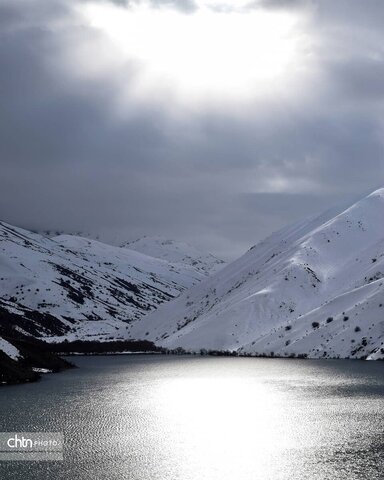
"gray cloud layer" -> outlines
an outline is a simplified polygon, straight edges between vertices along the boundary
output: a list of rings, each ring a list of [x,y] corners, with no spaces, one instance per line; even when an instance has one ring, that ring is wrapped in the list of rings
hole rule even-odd
[[[192,113],[177,104],[171,108],[167,102],[153,100],[142,104],[129,95],[124,103],[125,115],[118,112],[122,92],[127,91],[139,68],[133,63],[114,63],[110,70],[83,75],[81,68],[68,73],[72,60],[84,51],[82,61],[87,61],[87,48],[98,47],[103,55],[103,40],[99,32],[82,22],[71,8],[82,1],[4,1],[0,6],[0,219],[29,228],[97,232],[107,240],[157,233],[190,241],[224,256],[235,256],[274,230],[289,222],[368,192],[383,183],[383,110],[384,36],[380,19],[384,16],[384,4],[380,1],[273,1],[253,2],[254,8],[291,9],[306,11],[306,30],[314,37],[313,60],[299,85],[289,84],[280,96],[250,103],[241,115],[233,113],[230,106],[213,109],[203,107]],[[190,13],[197,6],[187,1],[156,1],[158,7],[165,3]]]

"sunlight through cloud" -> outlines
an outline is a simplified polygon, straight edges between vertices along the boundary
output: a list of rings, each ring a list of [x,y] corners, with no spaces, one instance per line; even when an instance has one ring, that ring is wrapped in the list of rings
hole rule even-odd
[[[154,8],[148,3],[136,4],[129,8],[108,4],[89,3],[80,9],[89,24],[100,31],[112,41],[122,57],[137,64],[140,70],[136,86],[137,93],[144,94],[151,90],[164,88],[185,99],[196,100],[209,97],[238,98],[263,94],[272,88],[273,82],[288,75],[298,57],[300,36],[297,31],[298,18],[287,12],[268,12],[260,9],[246,10],[244,1],[237,5],[237,10],[230,9],[228,2],[214,2],[210,0],[198,2],[196,12],[186,14],[170,7]]]

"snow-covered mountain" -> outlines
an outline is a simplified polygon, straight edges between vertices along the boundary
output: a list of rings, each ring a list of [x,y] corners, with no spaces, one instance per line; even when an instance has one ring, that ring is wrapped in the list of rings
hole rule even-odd
[[[199,251],[198,249],[184,242],[172,240],[159,236],[145,236],[134,241],[125,243],[120,246],[173,263],[193,266],[197,270],[204,274],[211,274],[216,272],[222,268],[225,264],[224,260],[219,259],[211,254]]]
[[[283,229],[252,248],[243,256],[173,300],[129,327],[130,338],[142,338],[148,331],[146,338],[168,348],[181,347],[188,350],[210,349],[219,350],[235,350],[241,353],[287,356],[302,355],[316,358],[321,357],[384,358],[384,189],[379,189],[333,218],[323,215]]]
[[[65,337],[69,340],[81,339],[106,340],[125,338],[128,324],[155,309],[162,303],[178,296],[181,292],[202,280],[206,275],[203,269],[179,262],[173,263],[124,248],[111,246],[89,239],[66,235],[50,238],[0,222],[0,325],[6,321],[6,313],[16,314],[12,321],[20,332],[52,340]]]

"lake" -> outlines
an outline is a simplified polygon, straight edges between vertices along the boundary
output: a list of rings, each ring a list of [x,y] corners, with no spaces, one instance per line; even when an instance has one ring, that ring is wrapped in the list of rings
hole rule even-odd
[[[341,360],[309,360],[145,355],[71,357],[80,368],[45,376],[39,383],[0,388],[1,431],[52,431],[65,433],[64,462],[0,462],[0,479],[5,480],[86,480],[102,479],[163,480],[366,480],[384,479],[384,363]]]

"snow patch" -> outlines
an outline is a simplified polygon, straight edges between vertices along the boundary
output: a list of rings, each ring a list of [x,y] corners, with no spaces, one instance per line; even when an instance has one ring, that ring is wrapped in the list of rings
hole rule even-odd
[[[13,360],[17,361],[22,357],[19,351],[16,347],[6,340],[0,337],[0,350]]]

